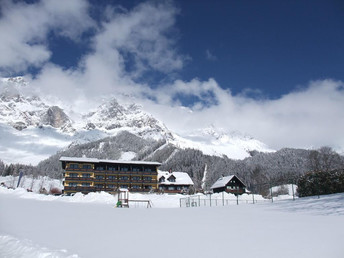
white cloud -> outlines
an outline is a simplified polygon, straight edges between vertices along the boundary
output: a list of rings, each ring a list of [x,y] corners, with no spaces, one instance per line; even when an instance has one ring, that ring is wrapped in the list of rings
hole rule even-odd
[[[217,57],[213,54],[211,53],[209,49],[207,49],[205,53],[206,59],[210,61],[216,61],[217,59]]]
[[[241,95],[232,95],[230,91],[223,90],[213,79],[206,82],[199,82],[195,87],[195,81],[184,82],[182,87],[177,83],[170,92],[180,92],[181,88],[185,89],[185,94],[189,94],[195,89],[195,95],[201,95],[200,91],[207,92],[211,91],[214,99],[212,105],[200,105],[186,109],[170,105],[164,108],[164,104],[158,108],[147,104],[145,105],[161,119],[165,119],[167,125],[180,133],[189,130],[205,127],[211,124],[231,130],[247,133],[274,148],[278,149],[284,147],[296,147],[309,148],[330,145],[338,149],[343,149],[344,143],[344,137],[342,132],[344,127],[344,118],[342,114],[344,109],[344,83],[340,81],[324,80],[311,82],[308,86],[303,89],[287,94],[276,100],[265,99],[257,100]]]
[[[0,20],[0,36],[2,34],[0,48],[0,68],[8,72],[17,72],[24,71],[29,67],[38,67],[49,60],[51,56],[47,43],[47,36],[52,32],[76,41],[82,32],[92,26],[92,22],[87,13],[88,5],[86,1],[80,0],[70,1],[66,0],[62,1],[47,0],[38,2],[34,4],[28,4],[21,2],[5,0],[0,3],[2,11],[2,16]]]

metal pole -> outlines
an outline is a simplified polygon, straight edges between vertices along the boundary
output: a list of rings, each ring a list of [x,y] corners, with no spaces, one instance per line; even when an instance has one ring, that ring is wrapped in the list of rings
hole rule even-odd
[[[20,182],[23,175],[23,173],[24,172],[20,171],[19,178],[18,177],[17,189],[19,186]]]
[[[224,207],[224,192],[222,192],[222,203]]]
[[[270,188],[271,199],[273,203],[273,199],[272,188],[271,184],[269,184]]]

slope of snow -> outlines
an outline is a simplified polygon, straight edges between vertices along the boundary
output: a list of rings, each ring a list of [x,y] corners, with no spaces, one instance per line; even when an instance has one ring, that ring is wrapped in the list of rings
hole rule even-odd
[[[238,132],[229,132],[221,128],[215,128],[214,126],[210,126],[193,132],[185,132],[182,137],[175,136],[175,145],[179,146],[182,148],[193,148],[201,150],[204,154],[221,156],[224,155],[234,159],[243,159],[250,156],[248,151],[255,150],[265,152],[274,152],[274,150],[270,149],[266,145],[259,141],[253,138],[246,135],[243,135]]]
[[[316,198],[303,198],[295,200],[253,205],[234,205],[222,207],[206,208],[152,209],[116,209],[113,203],[100,202],[76,203],[55,200],[45,201],[26,199],[17,195],[14,190],[1,189],[0,194],[0,206],[2,210],[0,214],[0,257],[20,257],[22,249],[37,251],[36,257],[47,257],[43,255],[50,251],[52,257],[79,257],[152,257],[197,257],[201,258],[230,256],[296,258],[318,258],[323,257],[340,258],[344,252],[342,241],[344,237],[344,210],[342,206],[344,193]],[[168,202],[168,197],[160,197]]]
[[[54,128],[50,127],[40,128],[34,127],[19,131],[8,125],[0,124],[0,139],[1,143],[0,148],[0,155],[2,160],[7,163],[13,163],[30,164],[35,165],[42,160],[45,159],[54,154],[58,151],[68,146],[71,142],[71,137],[65,134],[63,134]]]

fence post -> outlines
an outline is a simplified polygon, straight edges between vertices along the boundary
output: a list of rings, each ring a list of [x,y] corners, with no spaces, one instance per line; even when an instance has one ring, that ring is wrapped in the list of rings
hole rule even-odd
[[[253,204],[255,204],[254,195],[254,193],[252,193],[253,200]]]
[[[294,189],[294,184],[292,182],[292,188],[293,200],[295,200]]]
[[[211,203],[212,205],[211,200],[211,193],[210,196],[210,207],[212,206]]]
[[[222,203],[224,207],[224,192],[222,192]]]
[[[273,203],[273,196],[271,183],[269,183],[270,191],[272,203]]]
[[[199,207],[201,206],[200,199],[200,195],[198,195],[198,199]]]

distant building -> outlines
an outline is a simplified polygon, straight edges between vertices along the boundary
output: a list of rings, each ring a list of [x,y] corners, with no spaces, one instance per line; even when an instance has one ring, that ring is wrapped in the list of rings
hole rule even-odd
[[[167,193],[187,193],[194,184],[192,180],[188,174],[184,172],[172,172],[158,171],[159,190],[162,192]]]
[[[224,192],[236,194],[242,194],[246,192],[246,186],[238,177],[234,175],[229,175],[231,176],[227,176],[219,178],[212,186],[211,189],[212,189],[214,193]]]
[[[90,158],[64,157],[60,158],[64,172],[64,180],[63,185],[65,194],[69,194],[79,192],[86,193],[100,191],[114,192],[121,187],[129,190],[132,192],[148,192],[152,190],[154,191],[158,189],[158,172],[157,168],[162,164],[157,162],[135,161],[129,161],[109,160]]]

